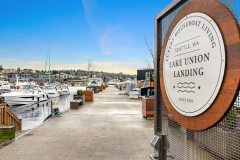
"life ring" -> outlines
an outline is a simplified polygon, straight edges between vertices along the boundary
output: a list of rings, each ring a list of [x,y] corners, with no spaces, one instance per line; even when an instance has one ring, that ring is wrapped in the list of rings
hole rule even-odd
[[[20,86],[17,86],[17,89],[20,89]]]

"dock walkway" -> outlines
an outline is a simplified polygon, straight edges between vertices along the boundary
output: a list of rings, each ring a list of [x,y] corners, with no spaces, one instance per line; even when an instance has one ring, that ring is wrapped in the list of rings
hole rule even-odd
[[[37,159],[41,160],[45,159],[54,160],[62,159],[99,160],[144,160],[149,159],[148,155],[153,153],[153,149],[150,145],[150,142],[154,134],[153,120],[148,120],[142,117],[140,100],[129,99],[127,95],[118,95],[119,91],[114,87],[109,87],[102,92],[95,94],[94,102],[87,102],[77,110],[69,110],[22,137],[1,149],[0,150],[0,159],[9,160],[32,160]]]

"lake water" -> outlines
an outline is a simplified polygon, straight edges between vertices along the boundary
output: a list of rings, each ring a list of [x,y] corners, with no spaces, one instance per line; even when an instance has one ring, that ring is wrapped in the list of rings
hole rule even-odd
[[[47,101],[40,102],[36,104],[29,105],[15,106],[10,106],[9,109],[20,119],[22,119],[22,130],[26,130],[31,129],[41,124],[51,113],[51,101],[56,100],[60,101],[58,107],[60,111],[61,112],[69,108],[70,108],[70,101],[73,100],[73,95],[76,94],[77,90],[82,89],[80,90],[85,90],[85,87],[69,87],[70,95],[67,95],[61,96],[57,98],[48,99]]]

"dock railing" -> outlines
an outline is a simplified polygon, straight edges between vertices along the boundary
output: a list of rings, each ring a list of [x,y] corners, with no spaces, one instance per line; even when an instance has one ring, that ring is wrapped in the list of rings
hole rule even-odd
[[[0,126],[14,126],[16,130],[21,130],[22,126],[22,120],[20,119],[18,119],[18,117],[14,115],[15,114],[11,112],[8,108],[5,102],[3,103],[1,103],[0,106]]]

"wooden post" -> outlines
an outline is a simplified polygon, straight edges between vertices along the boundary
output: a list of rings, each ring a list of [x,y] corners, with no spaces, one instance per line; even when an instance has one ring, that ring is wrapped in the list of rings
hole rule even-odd
[[[20,129],[18,130],[22,130],[22,119],[20,119]]]
[[[7,105],[6,107],[6,101],[4,105],[4,111],[3,109],[4,115],[4,126],[7,126],[7,116],[6,109]]]

